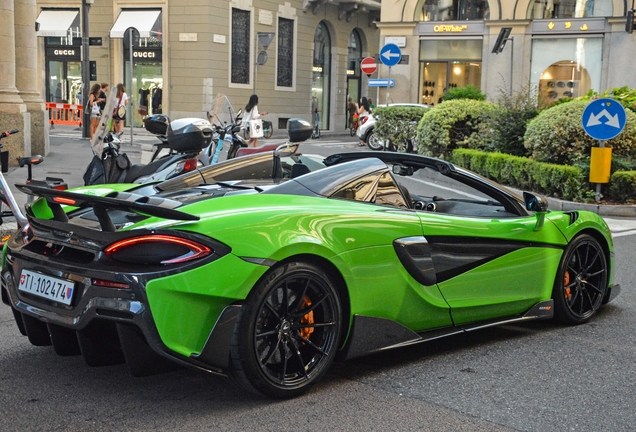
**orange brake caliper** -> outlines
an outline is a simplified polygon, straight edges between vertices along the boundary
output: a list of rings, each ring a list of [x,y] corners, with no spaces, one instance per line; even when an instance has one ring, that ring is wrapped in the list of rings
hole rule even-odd
[[[302,324],[314,324],[314,313],[315,312],[311,311],[305,315],[298,321]],[[299,330],[301,337],[308,339],[314,331],[314,327],[304,327]],[[312,304],[308,296],[305,296],[299,308],[302,309]]]
[[[569,299],[571,296],[571,290],[568,286],[570,283],[570,278],[569,271],[566,271],[564,275],[565,296],[566,299]]]

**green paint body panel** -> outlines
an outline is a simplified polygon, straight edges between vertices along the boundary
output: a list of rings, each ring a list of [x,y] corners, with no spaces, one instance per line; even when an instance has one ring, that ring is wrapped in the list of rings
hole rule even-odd
[[[70,192],[84,194],[88,195],[103,196],[113,192],[125,192],[142,186],[138,184],[109,184],[107,185],[96,185],[73,188]],[[53,214],[44,198],[39,198],[31,204],[31,210],[36,217],[43,219],[53,219]],[[78,208],[76,207],[64,205],[62,207],[66,213],[67,213]]]
[[[269,268],[253,264],[229,254],[216,261],[189,271],[150,281],[146,287],[146,292],[156,326],[163,342],[170,349],[185,356],[201,351],[218,317],[224,308],[235,301],[244,300],[245,296],[237,293],[246,293]]]
[[[248,194],[195,202],[178,210],[201,216],[201,221],[188,222],[167,220],[151,217],[127,228],[166,228],[199,233],[231,246],[232,252],[219,260],[193,270],[148,282],[147,293],[152,313],[159,333],[166,346],[184,356],[200,353],[219,315],[226,305],[243,301],[269,268],[247,262],[240,258],[260,258],[280,261],[301,255],[329,261],[345,282],[343,292],[347,293],[351,313],[391,319],[417,331],[501,317],[525,312],[538,302],[549,299],[560,259],[569,240],[581,230],[594,229],[607,239],[611,252],[613,247],[607,226],[599,216],[583,213],[575,224],[569,225],[570,217],[560,212],[549,213],[542,228],[535,230],[538,219],[534,216],[522,218],[475,218],[392,209],[356,202],[290,195]],[[424,286],[415,281],[402,266],[392,246],[394,240],[401,238],[439,236],[506,240],[525,243],[529,246],[502,256],[436,285]]]

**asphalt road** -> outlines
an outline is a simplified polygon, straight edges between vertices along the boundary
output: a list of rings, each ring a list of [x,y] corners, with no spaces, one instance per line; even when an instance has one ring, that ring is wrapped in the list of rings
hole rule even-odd
[[[148,378],[132,378],[124,365],[100,368],[87,367],[81,357],[59,357],[48,347],[34,347],[18,332],[10,308],[0,304],[0,431],[157,430],[253,430],[257,431],[320,430],[357,431],[361,430],[474,431],[516,430],[529,431],[633,431],[636,424],[636,387],[633,383],[636,375],[636,296],[633,289],[636,278],[636,220],[617,219],[609,221],[616,236],[616,282],[622,285],[623,293],[588,324],[572,327],[549,322],[540,322],[500,327],[392,351],[334,365],[323,380],[307,395],[290,401],[274,401],[250,396],[223,378],[184,369]],[[354,148],[355,143],[341,143],[324,140],[321,147],[310,142],[305,153],[335,152]]]

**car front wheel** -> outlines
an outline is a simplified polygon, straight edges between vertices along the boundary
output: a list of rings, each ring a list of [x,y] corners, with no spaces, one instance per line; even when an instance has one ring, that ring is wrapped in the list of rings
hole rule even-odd
[[[304,393],[322,377],[332,362],[337,351],[342,322],[342,310],[339,296],[329,275],[313,264],[302,262],[292,262],[273,269],[251,292],[242,308],[232,339],[230,358],[230,376],[239,384],[250,391],[276,398],[291,398]]]
[[[553,289],[553,296],[555,308],[555,317],[562,322],[570,324],[578,324],[588,321],[599,309],[606,293],[608,281],[608,266],[605,253],[602,247],[594,237],[586,234],[577,237],[569,244],[564,253]]]
[[[384,146],[384,142],[380,139],[377,136],[372,130],[368,135],[366,139],[366,143],[369,148],[375,151],[378,151],[383,150]]]

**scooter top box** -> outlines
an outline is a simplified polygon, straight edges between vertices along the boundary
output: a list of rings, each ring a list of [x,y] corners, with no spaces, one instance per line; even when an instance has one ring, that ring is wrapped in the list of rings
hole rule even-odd
[[[156,114],[154,115],[145,117],[143,120],[144,124],[144,128],[148,131],[156,135],[165,136],[167,135],[168,129],[170,122],[169,117],[164,114]]]
[[[303,119],[297,118],[293,118],[288,120],[287,127],[290,142],[300,142],[305,141],[311,137],[313,132],[313,129],[310,123]]]
[[[199,151],[209,145],[213,136],[213,128],[208,120],[197,118],[185,118],[171,121],[168,129],[167,138],[169,146],[172,150],[179,152]]]

